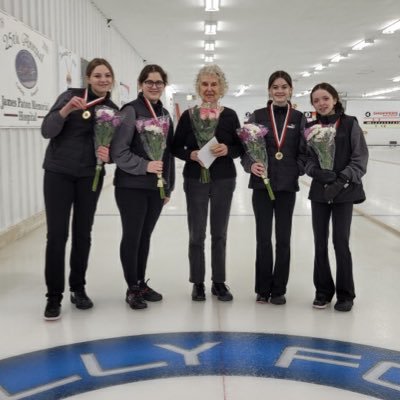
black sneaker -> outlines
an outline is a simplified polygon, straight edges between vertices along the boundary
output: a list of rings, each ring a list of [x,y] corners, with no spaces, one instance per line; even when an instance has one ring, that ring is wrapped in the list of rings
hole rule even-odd
[[[271,304],[278,305],[282,305],[286,304],[286,299],[284,295],[279,295],[277,296],[271,296],[270,301]]]
[[[256,302],[262,304],[267,304],[269,299],[269,296],[268,295],[258,294],[257,293]]]
[[[223,301],[229,301],[233,300],[233,297],[231,293],[225,284],[226,283],[215,283],[215,281],[212,285],[211,291],[213,295],[217,296],[218,300]]]
[[[71,303],[75,305],[78,309],[84,310],[89,309],[93,307],[93,303],[92,301],[87,295],[84,289],[83,290],[72,292],[70,297]]]
[[[61,315],[61,302],[60,298],[48,297],[47,302],[45,309],[44,315],[44,319],[49,321],[56,320],[60,319]]]
[[[334,309],[338,311],[345,312],[350,312],[353,306],[353,301],[351,300],[338,300],[334,306]]]
[[[126,295],[126,301],[132,309],[143,309],[147,308],[147,304],[142,296],[142,292],[139,286],[135,285],[128,289]]]
[[[319,309],[325,309],[330,303],[329,299],[328,301],[324,296],[321,296],[317,295],[314,300],[313,303],[313,307]]]
[[[192,300],[195,301],[204,301],[206,300],[205,291],[205,287],[204,283],[195,284],[197,283],[193,284],[192,295]]]
[[[146,301],[153,302],[161,301],[163,297],[162,296],[162,295],[151,288],[147,285],[148,280],[146,281],[139,281],[139,286],[141,290],[142,294],[142,296]]]

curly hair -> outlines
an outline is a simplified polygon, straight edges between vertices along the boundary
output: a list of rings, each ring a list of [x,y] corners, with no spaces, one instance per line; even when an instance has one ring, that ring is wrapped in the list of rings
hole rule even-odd
[[[213,65],[207,65],[201,68],[198,73],[196,77],[195,83],[195,87],[197,94],[200,94],[200,89],[201,77],[205,75],[212,75],[217,77],[219,84],[221,88],[221,97],[223,97],[226,93],[228,89],[228,83],[226,79],[225,75],[221,68],[217,65],[215,64],[211,64]]]

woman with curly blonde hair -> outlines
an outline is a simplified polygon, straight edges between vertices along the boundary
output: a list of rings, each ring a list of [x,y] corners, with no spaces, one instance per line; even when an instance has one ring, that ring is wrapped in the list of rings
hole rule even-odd
[[[236,132],[240,125],[236,112],[229,108],[221,106],[219,102],[226,92],[228,87],[225,75],[218,65],[208,65],[200,69],[195,80],[195,88],[201,100],[201,104],[185,111],[180,118],[174,137],[172,151],[175,156],[185,161],[183,173],[187,208],[189,235],[189,254],[190,274],[189,281],[193,283],[192,300],[197,301],[205,301],[205,255],[204,248],[209,204],[210,210],[212,293],[221,301],[229,301],[234,298],[225,284],[226,275],[225,270],[226,246],[227,232],[231,203],[236,181],[236,171],[233,159],[240,156],[242,152],[242,147]],[[214,161],[206,168],[198,151],[211,140],[215,143],[209,147]]]

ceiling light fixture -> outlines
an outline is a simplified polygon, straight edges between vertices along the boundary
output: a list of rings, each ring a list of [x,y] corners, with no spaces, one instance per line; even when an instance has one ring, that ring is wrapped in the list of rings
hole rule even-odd
[[[392,34],[396,31],[400,29],[400,20],[397,20],[397,21],[393,23],[384,29],[382,31],[383,34]]]
[[[214,12],[219,11],[219,0],[205,0],[205,11],[212,12]]]
[[[215,41],[205,41],[204,44],[204,50],[207,51],[214,51],[215,49]]]
[[[372,45],[374,42],[374,40],[372,39],[365,39],[367,40],[363,40],[355,44],[352,48],[352,50],[357,51],[359,51],[368,46]]]
[[[306,90],[304,91],[303,91],[297,94],[295,94],[295,97],[300,97],[305,96],[311,93],[311,90]]]
[[[346,53],[341,53],[336,55],[329,61],[337,63],[338,62],[343,59],[347,57],[349,55]]]
[[[396,76],[398,77],[395,77],[391,80],[394,82],[400,82],[400,76]]]
[[[367,93],[363,94],[362,97],[366,97],[377,96],[384,94],[391,93],[396,91],[400,91],[400,86],[396,86],[396,87],[381,90]]]
[[[204,58],[205,62],[208,63],[212,63],[214,60],[214,56],[212,55],[206,55]]]
[[[315,71],[320,71],[326,68],[328,66],[321,64],[318,65],[314,67]]]
[[[204,31],[206,35],[216,35],[217,31],[217,22],[205,22],[205,27]]]
[[[238,97],[244,94],[244,92],[251,86],[247,84],[243,84],[245,85],[240,85],[238,91],[233,94],[235,95],[233,96]]]
[[[304,72],[303,71],[301,75],[304,77],[309,77],[312,75],[307,71]]]

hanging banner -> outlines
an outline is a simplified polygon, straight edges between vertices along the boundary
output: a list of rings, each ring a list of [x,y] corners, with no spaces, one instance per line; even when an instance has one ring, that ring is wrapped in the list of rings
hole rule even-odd
[[[81,82],[80,57],[71,51],[67,49],[60,46],[58,49],[58,56],[59,78],[59,85],[58,90],[60,94],[65,91],[69,88],[74,88],[81,87]]]
[[[2,72],[0,76],[0,127],[39,127],[48,111],[54,98],[54,61],[53,44],[50,40],[36,32],[21,22],[0,11],[0,33],[2,39],[0,45],[0,55]]]

